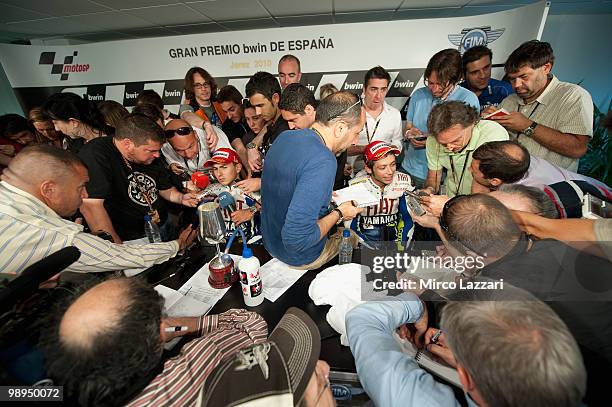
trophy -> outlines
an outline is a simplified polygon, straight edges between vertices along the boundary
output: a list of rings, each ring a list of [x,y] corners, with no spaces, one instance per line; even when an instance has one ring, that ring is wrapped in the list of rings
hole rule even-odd
[[[209,280],[210,285],[215,288],[225,288],[231,286],[238,278],[231,255],[221,254],[219,244],[226,238],[226,227],[218,202],[205,202],[199,206],[197,210],[199,221],[199,236],[202,242],[207,240],[215,244],[217,248],[217,255],[213,258],[209,264],[209,269],[210,273]]]

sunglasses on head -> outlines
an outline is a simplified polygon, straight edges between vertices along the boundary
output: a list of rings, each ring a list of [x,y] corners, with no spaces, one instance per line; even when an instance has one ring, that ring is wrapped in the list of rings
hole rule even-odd
[[[166,138],[171,138],[175,136],[177,134],[181,136],[185,136],[189,135],[192,131],[192,127],[182,127],[172,130],[166,130],[164,131]]]
[[[363,100],[361,96],[359,96],[358,101],[357,101],[347,108],[343,110],[338,113],[333,115],[327,120],[328,122],[337,118],[341,116],[357,105],[363,106]]]

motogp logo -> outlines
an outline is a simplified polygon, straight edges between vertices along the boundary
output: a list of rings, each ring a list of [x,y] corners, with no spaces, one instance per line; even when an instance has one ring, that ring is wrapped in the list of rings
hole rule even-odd
[[[82,64],[74,63],[74,59],[78,56],[78,51],[74,51],[72,54],[64,57],[63,63],[55,63],[56,52],[41,52],[39,60],[39,65],[51,65],[51,75],[60,75],[60,81],[68,80],[70,73],[80,72],[88,72],[91,68],[89,64]]]
[[[462,53],[475,46],[481,45],[486,46],[490,43],[498,39],[504,32],[506,28],[492,30],[490,26],[486,26],[484,27],[475,27],[463,29],[460,34],[449,34],[448,38],[450,42],[458,47],[457,49]]]

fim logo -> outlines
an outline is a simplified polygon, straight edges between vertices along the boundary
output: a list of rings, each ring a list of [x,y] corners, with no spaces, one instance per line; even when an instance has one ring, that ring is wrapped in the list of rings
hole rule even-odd
[[[55,63],[56,52],[42,52],[39,61],[39,65],[52,65],[51,74],[54,75],[61,75],[59,80],[67,80],[69,76],[69,73],[80,72],[88,72],[90,68],[90,64],[74,64],[73,62],[74,58],[78,55],[78,51],[74,51],[73,54],[65,57],[63,63],[59,64]]]
[[[457,46],[460,52],[464,52],[472,47],[480,45],[486,46],[490,43],[498,39],[504,32],[506,28],[491,30],[491,26],[486,26],[484,27],[476,27],[463,29],[460,34],[449,34],[448,39],[452,44]]]

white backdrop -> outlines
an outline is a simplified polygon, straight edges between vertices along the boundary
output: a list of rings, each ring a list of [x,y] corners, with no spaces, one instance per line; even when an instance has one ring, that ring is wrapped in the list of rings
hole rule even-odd
[[[184,73],[192,66],[202,66],[215,77],[220,87],[229,83],[242,91],[250,75],[262,69],[276,74],[278,58],[290,52],[301,60],[303,75],[302,82],[317,94],[320,85],[331,82],[341,89],[361,92],[365,72],[373,66],[383,65],[393,77],[388,96],[390,103],[401,108],[415,88],[422,86],[422,74],[429,58],[440,49],[456,48],[462,51],[474,45],[486,44],[494,51],[494,64],[502,64],[509,53],[523,42],[541,36],[547,12],[546,4],[542,2],[498,13],[466,17],[312,26],[228,32],[99,43],[70,46],[46,46],[0,45],[0,60],[24,111],[40,103],[50,94],[61,91],[72,91],[96,101],[110,99],[131,107],[137,95],[142,89],[155,89],[171,111],[181,102]]]

